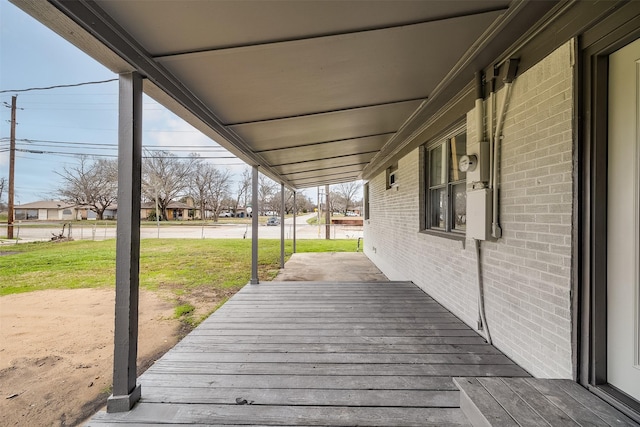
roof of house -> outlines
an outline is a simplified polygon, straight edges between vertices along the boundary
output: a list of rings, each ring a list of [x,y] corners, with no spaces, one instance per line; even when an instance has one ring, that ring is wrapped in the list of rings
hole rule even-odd
[[[198,209],[194,207],[182,202],[176,201],[171,201],[167,206],[168,209]],[[141,209],[155,209],[155,202],[145,202],[141,204]]]
[[[117,209],[117,204],[111,204],[107,206],[105,210],[109,210],[116,211]],[[91,209],[92,207],[91,205],[83,204],[85,205],[81,205],[75,206],[79,209]]]
[[[45,200],[39,201],[18,205],[15,206],[15,209],[60,209],[72,207],[76,206],[72,203],[67,202],[58,200]]]

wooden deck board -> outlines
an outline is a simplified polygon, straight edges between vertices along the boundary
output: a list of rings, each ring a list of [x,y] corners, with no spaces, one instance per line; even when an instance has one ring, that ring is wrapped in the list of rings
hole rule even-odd
[[[501,354],[456,354],[438,353],[434,354],[370,353],[349,353],[323,352],[308,353],[254,352],[218,353],[205,351],[195,352],[182,352],[173,353],[172,362],[205,363],[244,363],[265,364],[269,363],[300,364],[330,364],[353,365],[381,365],[404,364],[418,365],[447,364],[479,364],[512,365],[511,360]]]
[[[565,379],[503,378],[484,378],[455,378],[454,382],[460,388],[461,407],[474,427],[503,426],[555,426],[559,427],[570,426],[592,427],[629,426],[639,426],[614,408],[610,406],[573,381]]]
[[[611,406],[593,394],[588,392],[577,383],[561,380],[550,381],[555,384],[575,400],[586,407],[600,418],[605,421],[607,425],[614,426],[638,426],[638,424],[617,410],[612,410]]]
[[[185,346],[211,343],[211,345],[222,344],[252,344],[257,349],[264,348],[256,344],[289,345],[296,345],[301,347],[305,345],[342,345],[343,351],[348,351],[349,345],[358,346],[380,346],[391,349],[397,346],[440,345],[464,346],[473,345],[492,348],[496,351],[492,346],[487,345],[484,339],[478,335],[472,336],[455,336],[451,337],[421,336],[400,337],[384,336],[378,337],[364,336],[338,336],[280,335],[276,334],[268,335],[246,335],[240,336],[216,335],[202,331],[194,331],[189,336],[187,341],[183,340],[178,346]]]
[[[553,427],[574,426],[578,426],[578,424],[566,414],[554,405],[551,404],[545,396],[523,379],[517,378],[510,378],[503,381],[524,400],[527,402],[529,406],[539,414]]]
[[[521,427],[536,427],[546,424],[544,419],[539,416],[522,398],[504,383],[502,379],[493,377],[494,378],[478,378],[478,382],[484,387]]]
[[[142,398],[131,412],[116,414],[97,413],[87,425],[250,425],[408,425],[467,425],[467,420],[459,407],[459,393],[451,377],[528,377],[525,372],[413,284],[401,282],[377,283],[294,283],[269,283],[245,287],[141,376]]]
[[[180,403],[236,404],[236,399],[243,399],[252,404],[259,405],[293,405],[338,406],[389,407],[444,407],[455,408],[459,407],[459,391],[407,390],[384,390],[318,389],[232,388],[204,387],[198,388],[191,386],[179,388],[163,386],[159,387],[148,386],[143,402],[161,403],[165,402]]]
[[[476,345],[472,344],[466,345],[438,344],[414,344],[410,345],[404,344],[370,344],[300,343],[260,343],[260,347],[253,343],[241,343],[233,342],[208,344],[203,338],[176,347],[174,351],[193,353],[201,352],[216,353],[244,353],[248,352],[257,353],[327,353],[350,354],[373,353],[377,355],[386,353],[391,354],[500,354],[494,347],[487,345]]]
[[[326,330],[322,329],[313,331],[289,330],[284,329],[278,330],[271,330],[263,329],[259,330],[237,329],[207,329],[203,328],[198,334],[208,334],[216,336],[227,335],[231,336],[276,335],[303,335],[307,334],[311,335],[329,337],[336,336],[353,337],[357,337],[365,335],[368,337],[478,337],[479,335],[474,331],[470,329],[451,330],[431,329],[389,329],[383,330],[362,328],[340,329]]]
[[[476,378],[455,378],[455,384],[461,389],[461,403],[462,409],[467,415],[471,422],[474,426],[491,427],[517,427],[517,423],[510,417],[508,413],[491,395],[479,382]]]
[[[112,414],[99,413],[94,417],[95,421],[108,421],[113,425],[132,422],[154,424],[160,424],[159,419],[163,422],[188,424],[192,423],[214,425],[225,424],[279,426],[285,425],[320,426],[337,426],[354,425],[355,419],[359,425],[378,426],[439,426],[468,425],[466,418],[458,408],[417,408],[330,406],[289,406],[243,405],[187,404],[163,403],[149,403],[139,402],[135,410],[128,413]]]
[[[458,390],[449,377],[413,376],[405,377],[370,375],[355,376],[289,375],[267,375],[255,376],[238,374],[232,375],[208,374],[161,374],[148,372],[139,379],[142,386],[159,386],[184,387],[186,383],[191,387],[200,388],[204,387],[225,388],[247,388],[252,387],[258,389],[267,388],[298,389],[309,390],[314,389],[355,390],[429,390],[454,391]]]
[[[454,364],[377,364],[373,366],[368,364],[304,363],[291,364],[275,363],[226,363],[184,362],[162,359],[154,365],[155,372],[179,373],[216,372],[222,374],[232,374],[240,371],[247,375],[283,374],[302,375],[308,374],[319,375],[368,375],[373,372],[378,375],[387,375],[410,376],[416,375],[425,376],[454,376],[458,375],[475,377],[484,376],[511,376],[518,377],[529,376],[526,372],[516,365]]]
[[[547,398],[551,402],[561,410],[571,417],[577,424],[587,427],[592,427],[601,426],[607,424],[598,415],[578,402],[560,388],[545,380],[527,381],[531,385]]]

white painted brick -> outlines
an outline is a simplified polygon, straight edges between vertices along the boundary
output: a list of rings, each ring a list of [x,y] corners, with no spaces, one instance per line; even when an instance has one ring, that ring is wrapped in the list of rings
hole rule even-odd
[[[571,67],[569,43],[515,79],[505,123],[500,172],[501,187],[500,212],[504,237],[497,242],[482,242],[487,319],[495,345],[536,377],[571,378],[571,241],[573,197],[572,162],[573,73]],[[386,189],[386,178],[384,172],[370,181],[370,220],[365,222],[365,253],[392,279],[411,280],[473,328],[477,319],[477,293],[476,258],[473,240],[461,242],[419,232],[419,181],[424,169],[419,160],[419,150],[414,150],[398,161],[398,189]],[[468,145],[476,141],[473,111],[467,115]]]

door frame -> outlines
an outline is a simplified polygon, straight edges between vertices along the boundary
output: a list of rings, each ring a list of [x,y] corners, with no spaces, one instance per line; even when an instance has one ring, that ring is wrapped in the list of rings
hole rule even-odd
[[[578,211],[575,218],[574,249],[574,276],[578,298],[574,300],[574,336],[576,340],[576,376],[580,383],[636,421],[640,422],[640,403],[609,384],[607,380],[607,188],[608,162],[608,76],[609,55],[640,37],[640,2],[631,2],[579,36],[576,75],[576,88],[577,134],[575,179]]]

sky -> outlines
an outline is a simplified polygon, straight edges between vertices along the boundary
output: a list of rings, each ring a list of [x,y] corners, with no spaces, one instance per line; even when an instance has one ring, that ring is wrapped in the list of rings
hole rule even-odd
[[[118,79],[116,75],[6,0],[0,0],[0,91],[10,91],[0,94],[0,176],[8,179],[9,171],[10,108],[12,95],[17,95],[15,183],[15,204],[21,204],[56,198],[61,179],[57,174],[63,167],[76,165],[80,154],[99,156],[117,156],[117,81],[71,88],[14,92],[15,90]],[[217,144],[145,95],[143,115],[143,147],[151,149],[166,149],[179,156],[186,156],[191,152],[198,152],[203,157],[217,157],[211,163],[221,168],[228,168],[236,178],[248,167],[238,159],[220,159],[232,155]],[[315,189],[305,193],[315,200]],[[6,190],[1,199],[7,202]]]

